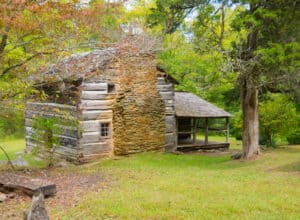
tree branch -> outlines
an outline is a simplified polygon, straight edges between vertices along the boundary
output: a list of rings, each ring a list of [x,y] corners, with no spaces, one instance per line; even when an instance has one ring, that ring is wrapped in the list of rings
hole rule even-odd
[[[4,34],[3,36],[2,34],[2,37],[0,45],[0,56],[1,56],[7,44],[8,36],[8,34]]]
[[[26,45],[32,43],[32,41],[38,40],[44,38],[43,36],[39,36],[34,38],[33,38],[27,41],[25,41],[21,43],[14,45],[11,49],[6,51],[7,52],[9,52],[16,49],[16,48],[25,46]],[[10,45],[12,44],[7,44]]]
[[[6,157],[8,161],[8,162],[13,170],[15,170],[15,168],[10,158],[7,153],[1,145],[0,148]]]
[[[23,65],[34,58],[41,55],[48,55],[54,53],[52,52],[38,52],[29,57],[24,60],[23,61],[9,67],[3,70],[0,76],[1,77],[3,77],[8,72],[13,69],[19,67]]]
[[[222,0],[221,11],[221,31],[219,40],[220,42],[221,47],[223,48],[223,43],[225,28],[225,0]]]

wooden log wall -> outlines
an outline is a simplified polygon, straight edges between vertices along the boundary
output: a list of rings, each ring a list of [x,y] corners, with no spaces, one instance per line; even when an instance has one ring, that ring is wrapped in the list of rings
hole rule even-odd
[[[86,81],[88,82],[83,82],[82,87],[81,100],[78,107],[80,111],[80,117],[79,115],[80,122],[81,136],[79,140],[79,152],[82,156],[81,160],[83,161],[91,159],[99,156],[110,155],[112,152],[112,132],[113,126],[112,121],[113,115],[113,111],[112,111],[115,95],[114,91],[110,92],[108,90],[108,83],[102,82],[90,82]],[[108,137],[101,137],[101,123],[109,123],[110,126],[109,130],[110,133]]]
[[[45,141],[40,138],[35,137],[33,128],[34,120],[40,117],[49,118],[54,117],[61,118],[65,122],[70,122],[70,126],[64,125],[67,123],[59,124],[57,125],[61,127],[61,134],[54,134],[54,136],[58,136],[60,144],[57,149],[56,153],[62,156],[73,160],[77,160],[78,156],[78,138],[80,134],[76,125],[78,114],[77,108],[74,106],[54,103],[26,102],[25,122],[26,146],[26,151],[29,152],[35,147],[40,146],[42,147]]]
[[[166,78],[162,76],[158,76],[157,79],[157,86],[159,93],[165,104],[165,123],[166,127],[165,132],[165,150],[169,152],[175,151],[177,143],[176,126],[175,109],[174,105],[175,105],[173,84],[169,82],[168,82]]]

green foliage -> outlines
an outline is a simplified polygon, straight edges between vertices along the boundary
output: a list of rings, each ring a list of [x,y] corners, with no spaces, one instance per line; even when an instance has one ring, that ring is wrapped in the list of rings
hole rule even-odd
[[[33,129],[31,136],[31,139],[35,141],[37,145],[33,150],[34,154],[42,153],[47,158],[48,162],[48,166],[53,166],[55,162],[55,156],[56,150],[61,146],[61,140],[60,136],[64,133],[64,129],[68,126],[68,128],[78,128],[78,123],[77,119],[74,119],[65,113],[64,117],[54,116],[51,117],[39,116],[34,119],[32,127]]]
[[[275,137],[286,137],[290,134],[294,132],[298,125],[297,120],[296,108],[292,101],[286,96],[282,94],[268,94],[265,101],[261,102],[259,111],[260,115],[260,130],[262,138],[262,144],[266,144],[268,146],[275,146]]]
[[[287,136],[287,140],[289,144],[300,144],[300,113],[299,111],[297,117],[297,121],[296,128],[294,129],[292,129],[291,133]]]
[[[223,57],[216,51],[212,51],[209,53],[202,54],[194,50],[194,45],[186,40],[185,36],[181,32],[177,32],[171,35],[167,35],[164,42],[164,47],[168,49],[161,52],[158,57],[160,62],[167,72],[177,79],[180,83],[176,88],[177,90],[188,91],[192,92],[223,107],[226,101],[230,107],[230,98],[234,103],[236,99],[236,95],[230,93],[229,91],[235,90],[234,83],[236,80],[236,75],[229,72],[225,73],[221,70],[224,62]]]
[[[240,69],[244,76],[250,78],[254,75],[257,77],[255,82],[251,82],[254,86],[258,87],[262,85],[272,90],[280,88],[282,91],[292,92],[300,87],[297,80],[300,77],[299,72],[300,65],[299,48],[300,5],[293,0],[281,1],[274,0],[257,2],[256,0],[241,1],[248,4],[248,9],[240,12],[233,20],[231,25],[234,30],[240,33],[247,32],[247,38],[242,38],[241,42],[233,42],[234,46],[232,52],[237,58],[242,60],[240,63]]]
[[[300,125],[298,125],[298,128],[291,134],[287,136],[287,140],[289,144],[300,144]]]
[[[38,145],[38,146],[33,149],[33,152],[37,154],[38,153],[49,153],[48,162],[48,166],[52,166],[54,163],[54,154],[56,150],[60,145],[60,142],[59,135],[62,134],[62,130],[61,126],[59,126],[61,119],[56,117],[44,118],[46,117],[37,117],[34,121],[32,126],[33,130],[33,132],[31,136],[32,139],[37,141]],[[39,145],[42,143],[42,146]]]
[[[0,139],[6,138],[6,137],[10,136],[23,137],[24,135],[24,115],[23,111],[24,105],[23,103],[18,101],[20,97],[15,97],[15,101],[7,100],[0,102],[2,105],[0,111]],[[2,88],[0,88],[1,92]],[[1,82],[0,85],[1,87]]]
[[[196,0],[192,1],[188,0],[156,0],[156,6],[150,9],[151,13],[150,12],[147,18],[147,23],[152,27],[156,26],[160,26],[163,32],[167,34],[169,34],[175,32],[180,26],[185,18],[193,11],[195,7],[199,7],[202,5],[207,5],[209,1],[207,0]]]
[[[231,132],[237,140],[242,140],[243,121],[242,118],[242,111],[239,111],[235,113],[233,120],[233,125],[231,131]]]
[[[0,122],[0,137],[3,138],[9,136],[13,136],[22,137],[24,132],[24,119],[23,112],[20,111],[14,112],[13,111],[6,114],[5,117],[1,117]]]

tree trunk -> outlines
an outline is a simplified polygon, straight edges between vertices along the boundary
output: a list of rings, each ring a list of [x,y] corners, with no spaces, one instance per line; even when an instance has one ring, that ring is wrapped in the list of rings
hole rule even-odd
[[[256,157],[259,153],[259,132],[258,109],[258,93],[257,89],[253,86],[248,86],[248,84],[247,79],[244,79],[244,83],[242,84],[241,91],[241,99],[243,115],[243,158],[247,159],[251,159]]]

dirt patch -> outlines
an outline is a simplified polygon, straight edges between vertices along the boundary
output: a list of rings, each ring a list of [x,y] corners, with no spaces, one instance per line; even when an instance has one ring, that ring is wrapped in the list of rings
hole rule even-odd
[[[81,197],[85,194],[91,192],[96,192],[101,190],[107,186],[110,178],[106,175],[100,173],[90,174],[81,173],[74,171],[68,171],[66,172],[60,168],[61,169],[52,169],[48,170],[36,171],[16,172],[19,174],[34,178],[41,178],[47,181],[51,181],[52,183],[56,184],[57,190],[56,195],[52,197],[46,198],[46,207],[57,207],[61,209],[69,208],[75,206],[79,202]],[[22,219],[24,211],[27,211],[31,203],[31,198],[27,195],[18,192],[14,192],[9,195],[11,197],[1,204],[0,202],[0,219]]]

